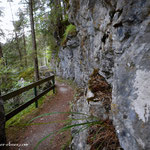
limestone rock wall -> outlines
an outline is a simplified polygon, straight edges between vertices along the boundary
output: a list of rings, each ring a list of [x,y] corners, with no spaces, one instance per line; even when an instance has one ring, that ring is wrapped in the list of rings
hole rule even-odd
[[[113,72],[112,73],[112,68],[114,65],[114,52],[112,48],[112,36],[108,36],[109,31],[111,27],[107,25],[110,24],[109,13],[106,8],[102,10],[103,6],[100,5],[100,3],[96,4],[96,1],[91,4],[91,2],[85,1],[70,1],[70,22],[74,23],[76,25],[78,34],[77,33],[77,37],[71,38],[70,38],[66,44],[66,47],[60,49],[59,55],[60,61],[56,71],[58,75],[60,75],[66,78],[71,78],[75,80],[78,84],[82,85],[86,85],[88,81],[89,77],[89,76],[93,71],[94,68],[98,68],[100,69],[100,73],[110,82],[111,81]],[[105,25],[101,23],[106,16],[105,22]],[[100,30],[102,26],[103,30]]]
[[[150,149],[150,1],[148,0],[70,0],[70,21],[76,25],[78,33],[77,36],[68,40],[66,47],[61,49],[59,53],[60,61],[57,68],[57,74],[61,75],[66,78],[71,78],[81,85],[87,85],[88,79],[94,68],[98,68],[100,69],[99,73],[104,76],[107,81],[113,86],[112,98],[112,102],[111,106],[113,114],[113,120],[119,139],[121,146],[126,150],[146,150]]]
[[[72,112],[75,112],[82,113],[80,114],[72,114],[71,118],[74,119],[72,123],[73,124],[80,124],[88,122],[86,121],[91,121],[91,119],[87,116],[90,116],[90,107],[86,98],[86,90],[80,88],[76,94],[76,98],[75,96],[72,109]],[[76,126],[71,129],[72,137],[73,137],[70,147],[71,150],[90,150],[91,146],[88,144],[87,143],[88,133],[89,129],[84,126]],[[80,131],[81,131],[82,129],[82,132],[77,132]],[[84,114],[86,115],[81,115]]]

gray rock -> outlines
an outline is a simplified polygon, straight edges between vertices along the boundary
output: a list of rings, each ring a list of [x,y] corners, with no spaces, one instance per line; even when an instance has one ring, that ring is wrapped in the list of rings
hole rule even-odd
[[[70,48],[75,48],[79,46],[79,42],[77,38],[76,37],[72,37],[69,41],[68,39],[66,46]]]
[[[84,90],[80,90],[80,92],[83,91],[83,95],[79,96],[81,97],[79,98],[76,97],[74,100],[74,104],[72,108],[72,112],[82,113],[86,115],[78,114],[73,114],[71,117],[71,118],[76,120],[72,121],[72,124],[81,124],[91,120],[88,118],[90,114],[89,111],[89,106],[85,96],[85,92]],[[73,138],[72,142],[71,143],[71,149],[74,150],[90,150],[90,148],[91,146],[87,144],[88,130],[90,129],[88,128],[84,125],[85,126],[81,125],[79,126],[73,127],[71,130]],[[78,92],[77,94],[79,94]]]
[[[136,35],[135,38],[129,46],[122,55],[116,58],[116,64],[114,72],[114,83],[113,94],[113,105],[115,106],[114,111],[114,123],[117,129],[121,144],[124,149],[141,150],[145,149],[150,149],[150,142],[149,144],[150,139],[149,134],[150,136],[150,122],[149,118],[150,110],[149,112],[150,104],[149,100],[150,94],[150,89],[149,85],[150,81],[150,68],[148,64],[150,64],[149,55],[150,57],[150,47],[148,35],[145,31],[147,32],[148,23],[150,19],[147,19],[139,26],[140,30]],[[116,114],[116,108],[118,111]]]
[[[108,82],[113,86],[113,98],[112,102],[113,120],[119,139],[121,146],[126,150],[150,150],[150,91],[150,38],[150,19],[149,15],[150,9],[150,0],[132,0],[128,1],[124,0],[70,0],[70,6],[69,15],[70,21],[74,23],[77,27],[78,35],[67,42],[67,46],[65,48],[61,48],[59,52],[59,57],[60,61],[56,68],[56,73],[62,77],[74,79],[79,85],[87,86],[89,76],[95,67],[100,69],[99,73],[103,75]],[[99,112],[98,104],[95,108],[95,115]],[[84,100],[83,105],[84,107]]]

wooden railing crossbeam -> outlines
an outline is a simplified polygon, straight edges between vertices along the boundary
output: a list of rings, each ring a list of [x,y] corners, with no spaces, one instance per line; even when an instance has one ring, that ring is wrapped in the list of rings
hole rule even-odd
[[[21,94],[26,91],[30,90],[30,89],[34,88],[34,95],[35,97],[22,105],[17,108],[9,113],[5,115],[6,121],[8,120],[26,108],[30,105],[35,102],[36,109],[38,106],[38,99],[40,98],[50,91],[53,90],[53,93],[55,93],[55,76],[53,75],[51,76],[46,78],[31,84],[25,87],[19,89],[13,92],[7,94],[3,96],[0,96],[0,98],[4,101],[5,101]],[[52,84],[51,87],[48,88],[38,95],[37,89],[37,85],[38,86],[45,82],[49,81],[52,80]]]
[[[55,85],[47,89],[43,92],[34,98],[22,105],[11,112],[7,114],[6,114],[5,118],[6,116],[6,122],[8,120],[23,110],[36,101],[47,93],[51,90],[55,88]]]
[[[3,100],[5,101],[14,97],[18,95],[23,93],[24,92],[29,90],[43,83],[52,79],[54,80],[54,75],[49,77],[45,79],[43,79],[41,80],[31,84],[25,87],[19,89],[13,92],[7,94],[3,96],[2,97]]]

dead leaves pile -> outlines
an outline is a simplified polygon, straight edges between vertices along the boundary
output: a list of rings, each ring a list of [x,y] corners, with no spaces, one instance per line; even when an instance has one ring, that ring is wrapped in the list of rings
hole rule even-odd
[[[100,124],[93,125],[90,129],[89,132],[89,136],[87,141],[91,146],[91,150],[121,150],[118,138],[117,137],[114,126],[113,125],[111,120],[107,119],[108,120],[104,120],[100,121]],[[112,89],[110,85],[107,82],[104,77],[99,74],[99,70],[97,69],[95,69],[90,77],[89,84],[88,82],[89,88],[94,95],[94,98],[89,100],[90,101],[101,101],[107,113],[111,110],[111,105],[112,99],[111,94],[112,96]]]
[[[98,69],[94,69],[94,70],[91,76],[90,75],[90,79],[88,83],[89,87],[89,88],[94,95],[94,98],[90,99],[87,100],[90,101],[102,101],[104,108],[105,106],[106,111],[109,111],[110,110],[111,100],[111,95],[112,91],[111,87],[107,82],[104,77],[99,74]]]
[[[121,150],[118,139],[116,135],[115,130],[111,121],[110,120],[106,120],[104,121],[100,124],[98,125],[92,126],[89,132],[88,143],[89,144],[91,145],[91,149],[89,150],[104,150],[102,149],[109,150],[119,150],[119,149]]]

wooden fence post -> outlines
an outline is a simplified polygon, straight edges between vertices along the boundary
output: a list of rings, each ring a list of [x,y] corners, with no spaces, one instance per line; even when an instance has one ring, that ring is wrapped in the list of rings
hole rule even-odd
[[[36,98],[37,95],[37,87],[34,87],[34,94]],[[36,100],[35,103],[35,107],[38,108],[38,100]]]
[[[53,84],[54,87],[55,85],[55,75],[52,80]],[[55,93],[55,86],[53,89],[53,93]]]
[[[3,149],[5,149],[5,146],[4,145],[6,144],[6,140],[5,127],[5,117],[4,106],[3,101],[1,95],[0,98],[0,150]]]

